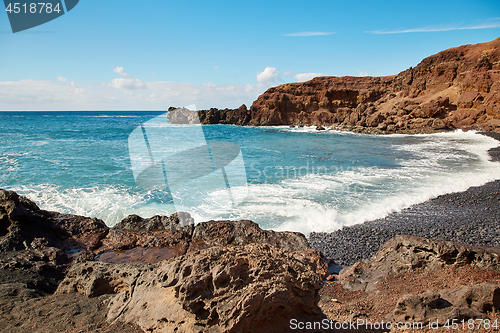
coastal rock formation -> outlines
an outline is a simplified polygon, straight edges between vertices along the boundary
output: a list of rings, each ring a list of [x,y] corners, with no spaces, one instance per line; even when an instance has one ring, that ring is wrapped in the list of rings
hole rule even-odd
[[[137,247],[150,248],[167,248],[173,250],[175,255],[185,254],[189,246],[190,239],[194,229],[194,220],[186,213],[176,213],[169,216],[155,216],[151,218],[144,219],[136,215],[130,215],[110,229],[109,233],[103,241],[103,246],[97,252],[102,253],[106,251],[118,251],[129,250]]]
[[[108,228],[102,220],[79,216],[41,210],[35,203],[28,199],[20,196],[16,192],[0,190],[0,237],[0,249],[4,251],[13,250],[23,250],[34,242],[34,246],[38,244],[55,247],[67,250],[82,249],[95,249],[101,244],[101,240],[108,234]]]
[[[395,322],[405,322],[409,321],[420,322],[426,325],[430,322],[436,322],[442,325],[447,322],[452,323],[470,319],[488,319],[487,312],[496,311],[500,310],[500,284],[483,283],[477,285],[467,286],[457,289],[437,291],[428,291],[419,295],[406,295],[399,299],[392,314],[392,320]]]
[[[371,291],[375,289],[378,282],[382,279],[398,275],[415,270],[435,270],[453,266],[457,267],[468,265],[487,270],[500,271],[500,249],[496,248],[487,249],[459,244],[444,240],[432,240],[413,236],[401,235],[390,240],[382,246],[375,256],[367,260],[357,263],[339,273],[339,279],[345,288],[353,290],[362,290]]]
[[[108,234],[108,228],[101,220],[40,210],[34,202],[13,192],[0,189],[0,283],[22,283],[34,290],[52,293],[64,276],[64,272],[74,257],[76,253],[90,251],[100,246],[102,239]]]
[[[461,245],[443,240],[431,240],[410,236],[399,236],[386,243],[374,257],[344,270],[327,281],[328,268],[321,253],[309,247],[303,234],[262,230],[252,221],[211,221],[193,225],[187,215],[174,214],[168,217],[157,216],[146,219],[132,214],[110,230],[99,220],[41,210],[31,201],[13,192],[0,190],[0,221],[3,229],[0,241],[0,325],[10,331],[29,331],[39,327],[50,327],[53,331],[156,332],[281,332],[290,327],[290,319],[318,322],[326,318],[333,323],[359,319],[426,322],[445,319],[494,318],[500,309],[500,250]]]
[[[295,252],[300,251],[305,255],[322,257],[319,252],[311,249],[304,235],[296,232],[275,232],[271,230],[262,230],[256,223],[247,220],[237,221],[214,221],[202,222],[195,226],[194,221],[187,213],[176,213],[169,216],[154,216],[150,218],[142,218],[136,215],[130,215],[110,229],[102,220],[85,217],[42,210],[32,201],[13,192],[0,189],[0,251],[40,250],[46,257],[49,248],[69,260],[68,255],[77,253],[84,254],[91,252],[98,254],[108,251],[123,251],[138,247],[151,248],[166,248],[175,250],[180,254],[216,246],[242,246],[255,243],[268,244],[286,251]]]
[[[54,293],[69,267],[79,253],[89,252],[98,247],[109,230],[102,220],[41,210],[34,202],[13,192],[0,189],[0,325],[2,331],[17,332],[40,332],[44,331],[57,332],[112,332],[137,333],[142,331],[130,325],[120,323],[112,325],[106,322],[106,310],[99,299],[91,300],[81,295],[74,295],[54,297]]]
[[[290,83],[271,88],[261,95],[252,105],[248,111],[245,105],[235,110],[220,110],[214,109],[198,112],[202,124],[273,125],[326,125],[360,132],[381,133],[426,133],[446,130],[461,129],[467,130],[471,129],[500,132],[500,37],[491,42],[452,48],[426,58],[414,68],[410,68],[394,76],[380,77],[318,77],[304,83]]]
[[[245,125],[249,123],[251,119],[251,113],[244,104],[237,109],[225,109],[221,110],[214,108],[203,112],[199,112],[200,120],[202,124],[226,124]]]
[[[252,244],[244,246],[216,247],[194,252],[154,265],[121,265],[92,262],[81,263],[72,267],[56,293],[62,294],[79,292],[89,297],[95,297],[105,294],[110,294],[108,320],[135,323],[147,332],[280,332],[289,325],[290,318],[321,320],[321,313],[317,305],[319,300],[318,291],[322,287],[321,278],[314,271],[314,267],[296,260],[293,254],[265,244]]]
[[[208,124],[225,124],[244,125],[248,125],[251,119],[251,114],[246,105],[244,104],[237,109],[224,109],[220,110],[216,108],[212,108],[209,110],[198,111],[197,113],[181,108],[175,108],[173,107],[169,108],[167,115],[168,119],[174,124],[191,124],[195,123]]]
[[[262,230],[256,223],[246,220],[236,222],[232,221],[214,221],[204,222],[197,224],[192,235],[192,239],[189,249],[191,251],[216,246],[222,246],[235,245],[242,246],[253,243],[269,244],[273,246],[290,252],[299,251],[304,251],[310,249],[308,242],[304,235],[296,232],[275,232],[271,230]]]
[[[218,246],[244,246],[250,244],[268,244],[280,249],[294,253],[297,260],[313,265],[316,272],[323,278],[328,275],[328,267],[324,260],[323,255],[317,250],[311,249],[304,235],[296,232],[275,232],[271,230],[262,230],[256,223],[247,220],[235,221],[210,221],[197,224],[181,225],[178,215],[188,213],[176,213],[169,217],[161,216],[155,216],[149,219],[144,219],[135,215],[131,215],[113,227],[103,241],[103,246],[93,253],[100,255],[96,258],[102,261],[120,263],[126,258],[126,262],[143,262],[135,260],[150,254],[158,258],[145,261],[153,263],[191,252]],[[183,216],[181,220],[186,221],[192,220],[190,216]],[[135,249],[124,253],[117,253],[114,251],[121,251]],[[139,247],[142,251],[136,251]]]
[[[428,329],[434,332],[446,332],[450,330],[453,323],[477,319],[488,319],[487,323],[499,323],[498,312],[500,308],[500,281],[499,248],[482,248],[462,245],[444,240],[434,240],[402,235],[389,240],[372,258],[343,269],[334,281],[327,282],[321,291],[319,306],[329,319],[341,321],[358,320],[365,323],[388,322],[401,331],[406,323],[416,330]],[[423,325],[416,327],[412,324]]]
[[[137,331],[135,324],[148,331],[171,331],[177,328],[179,332],[212,331],[258,331],[279,332],[289,324],[290,318],[322,320],[322,314],[317,305],[322,282],[328,273],[328,268],[320,252],[310,248],[305,237],[301,233],[265,231],[250,221],[211,221],[193,225],[190,216],[180,213],[167,217],[157,216],[145,219],[135,215],[127,217],[110,230],[101,220],[41,210],[35,203],[13,192],[0,190],[0,222],[2,233],[0,237],[0,294],[7,296],[0,302],[3,327],[30,326],[20,318],[30,318],[33,304],[40,304],[42,311],[69,316],[74,312],[78,325],[68,316],[68,329],[79,327],[84,331],[94,327],[123,329],[124,332]],[[84,322],[92,309],[99,311],[98,318],[107,315],[108,327],[101,322],[89,321],[86,329]],[[75,311],[57,310],[60,305],[67,304],[68,300],[75,300],[79,305]],[[52,316],[50,320],[60,328],[62,319]],[[34,316],[34,323],[42,319]],[[97,305],[107,303],[107,308]],[[86,303],[82,297],[90,299]]]

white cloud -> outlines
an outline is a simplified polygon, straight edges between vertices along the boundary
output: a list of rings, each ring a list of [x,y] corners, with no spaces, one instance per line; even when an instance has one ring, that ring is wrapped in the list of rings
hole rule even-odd
[[[110,86],[111,86],[117,89],[148,89],[145,83],[142,81],[131,76],[124,72],[123,73],[124,68],[122,67],[117,67],[113,69],[113,73],[114,72],[122,76],[124,78],[116,78],[112,80]]]
[[[196,84],[181,82],[151,81],[141,81],[124,72],[124,67],[116,67],[112,71],[120,76],[107,82],[96,82],[92,85],[85,86],[77,85],[65,78],[58,76],[52,81],[42,81],[28,80],[0,82],[0,110],[136,110],[166,110],[171,106],[181,106],[196,104],[198,109],[219,108],[236,108],[243,104],[249,105],[271,85],[281,81],[280,73],[273,67],[267,67],[261,72],[257,74],[257,84],[230,84],[220,85],[209,83]],[[312,76],[321,75],[318,73],[307,73],[303,74],[297,74],[296,78],[302,78],[306,75]],[[290,76],[296,75],[292,72],[283,73]]]
[[[148,88],[145,83],[140,80],[133,78],[117,78],[113,79],[110,85],[115,88],[118,89],[148,89]]]
[[[301,73],[295,75],[294,78],[296,78],[298,82],[301,82],[310,80],[315,77],[322,76],[324,76],[324,74],[320,73]]]
[[[394,34],[407,33],[430,32],[441,32],[457,30],[472,30],[481,29],[496,28],[500,28],[500,18],[493,18],[486,20],[486,22],[466,26],[454,25],[429,26],[409,29],[388,30],[365,31],[366,33],[375,34]]]
[[[114,72],[124,77],[129,77],[129,75],[123,72],[124,68],[122,67],[117,67],[113,69],[113,73]]]
[[[357,76],[360,77],[368,76],[368,73],[367,72],[359,71],[358,72]]]
[[[257,82],[263,84],[274,84],[281,80],[279,73],[274,67],[266,67],[264,71],[257,74]]]
[[[283,75],[286,76],[294,76],[295,74],[294,72],[290,71],[287,71],[283,72]]]
[[[335,34],[335,32],[328,32],[310,31],[305,31],[307,32],[303,32],[291,33],[284,34],[281,36],[294,37],[303,37],[318,36],[322,36]]]
[[[112,99],[99,88],[92,91],[86,87],[83,88],[72,85],[62,85],[56,82],[50,81],[20,80],[22,81],[16,81],[0,82],[0,110],[71,110],[68,105],[69,100],[79,110],[78,105],[90,101],[94,102],[111,101]]]
[[[156,76],[156,74],[154,70],[151,74],[151,76]]]
[[[169,106],[180,106],[196,104],[199,109],[207,109],[212,107],[223,108],[236,108],[243,104],[250,106],[255,99],[266,90],[267,86],[261,84],[247,85],[237,84],[217,85],[210,83],[195,84],[180,82],[167,82],[149,81],[140,83],[147,85],[148,90],[140,89],[127,89],[126,84],[134,85],[138,82],[113,81],[115,84],[124,89],[117,89],[110,83],[97,84],[93,86],[73,86],[56,81],[21,80],[17,81],[0,82],[0,110],[120,110],[167,110]],[[116,80],[127,80],[121,78]]]

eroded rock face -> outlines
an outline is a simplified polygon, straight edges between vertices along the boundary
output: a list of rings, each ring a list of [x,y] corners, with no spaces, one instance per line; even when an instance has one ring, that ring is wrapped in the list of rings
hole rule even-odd
[[[339,275],[339,279],[344,287],[349,289],[370,291],[376,289],[376,283],[384,278],[394,276],[415,270],[434,270],[450,266],[456,266],[471,265],[479,268],[500,271],[500,250],[496,248],[484,249],[476,247],[463,245],[444,240],[431,240],[414,236],[402,235],[390,240],[382,246],[375,256],[370,259],[357,263],[350,267],[343,270]]]
[[[454,318],[458,321],[473,319],[488,319],[487,312],[496,311],[500,310],[500,284],[484,283],[472,286],[467,286],[457,289],[450,289],[439,291],[428,291],[419,295],[406,295],[399,299],[392,315],[393,322],[401,322],[416,321],[421,322],[425,325],[431,322],[436,322],[443,326],[448,320],[450,324]]]
[[[271,88],[264,93],[254,102],[248,111],[245,105],[235,110],[220,110],[214,109],[198,112],[202,124],[273,125],[330,125],[355,131],[375,133],[426,133],[456,129],[474,129],[500,132],[500,37],[493,42],[462,46],[446,50],[425,59],[415,67],[402,72],[397,75],[384,77],[318,77],[304,83],[290,83]]]
[[[318,291],[322,287],[321,278],[315,271],[316,267],[309,263],[296,259],[293,254],[265,244],[251,244],[244,246],[215,247],[194,252],[153,265],[123,265],[94,262],[81,263],[73,266],[59,287],[57,293],[62,294],[78,292],[91,297],[107,294],[113,295],[109,303],[108,320],[113,321],[131,322],[137,324],[146,331],[157,332],[281,332],[287,329],[291,318],[321,320],[321,313],[317,305],[319,298]]]

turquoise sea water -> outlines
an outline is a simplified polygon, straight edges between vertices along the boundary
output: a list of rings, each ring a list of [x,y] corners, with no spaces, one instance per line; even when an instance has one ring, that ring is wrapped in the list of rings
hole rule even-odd
[[[462,190],[500,178],[500,164],[490,162],[486,150],[498,146],[498,141],[472,132],[458,132],[427,135],[397,135],[375,136],[333,131],[318,132],[311,128],[267,127],[241,127],[229,125],[210,125],[202,127],[207,141],[231,141],[241,147],[248,181],[248,194],[241,204],[229,209],[218,202],[220,191],[209,188],[202,189],[205,199],[194,209],[193,214],[197,222],[213,219],[250,219],[267,229],[303,231],[333,231],[344,225],[359,223],[384,216],[392,212],[441,194]],[[128,139],[133,129],[165,112],[0,112],[0,187],[16,191],[32,199],[45,209],[101,218],[109,225],[113,225],[129,214],[138,214],[145,217],[173,213],[172,194],[166,189],[145,190],[136,185],[129,156]]]

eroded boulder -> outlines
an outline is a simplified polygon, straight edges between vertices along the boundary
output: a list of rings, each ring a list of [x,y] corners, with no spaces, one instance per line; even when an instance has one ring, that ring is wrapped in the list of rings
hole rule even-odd
[[[35,239],[39,239],[39,244],[68,250],[75,249],[88,249],[92,250],[100,246],[100,242],[108,234],[108,228],[102,220],[80,216],[42,210],[32,201],[12,191],[0,190],[0,248],[2,251],[17,250],[25,250]]]
[[[485,249],[477,247],[459,244],[444,240],[434,240],[408,235],[400,235],[390,240],[382,246],[375,256],[345,269],[340,273],[339,278],[345,288],[356,290],[363,290],[370,291],[375,289],[377,281],[389,277],[393,277],[403,273],[419,270],[434,270],[446,267],[470,265],[479,268],[500,271],[500,250],[496,248]]]
[[[488,319],[487,312],[500,310],[500,284],[483,283],[477,285],[467,286],[457,289],[449,289],[438,291],[434,291],[430,290],[420,295],[406,295],[399,299],[392,314],[392,320],[395,322],[406,322],[411,321],[424,323],[424,325],[430,322],[436,322],[442,325],[455,319],[458,321],[473,319]]]
[[[289,319],[294,318],[308,320],[321,320],[322,315],[317,305],[319,298],[318,290],[322,287],[322,279],[315,271],[316,267],[307,261],[299,260],[291,253],[266,244],[251,244],[244,246],[219,246],[193,252],[153,265],[110,264],[97,262],[80,263],[72,267],[58,289],[58,294],[79,293],[92,297],[110,293],[108,320],[137,324],[146,331],[158,332],[281,332],[289,327]]]
[[[277,232],[270,230],[263,230],[254,222],[247,220],[239,221],[211,221],[199,223],[194,230],[189,250],[191,251],[216,246],[237,245],[241,246],[253,243],[262,243],[269,244],[288,251],[302,251],[310,248],[306,238],[303,234],[296,232]]]

